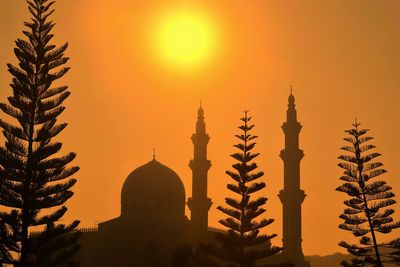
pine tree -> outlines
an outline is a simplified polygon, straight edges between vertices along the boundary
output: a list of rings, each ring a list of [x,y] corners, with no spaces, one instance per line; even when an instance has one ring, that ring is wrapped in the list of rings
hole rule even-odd
[[[339,242],[339,246],[346,248],[348,252],[358,257],[352,259],[351,263],[347,262],[341,262],[345,266],[381,266],[385,262],[388,255],[379,250],[382,245],[378,243],[377,233],[388,234],[394,229],[400,227],[400,222],[393,222],[392,215],[395,211],[388,207],[396,203],[390,186],[384,181],[376,181],[376,178],[387,172],[382,167],[382,163],[374,160],[382,154],[375,152],[369,152],[376,147],[371,144],[365,144],[374,138],[365,135],[369,129],[359,129],[360,124],[356,121],[353,125],[353,128],[345,131],[350,136],[343,139],[352,145],[340,148],[350,154],[339,156],[341,162],[337,165],[344,170],[344,174],[340,179],[346,182],[335,190],[348,194],[347,195],[351,198],[343,202],[347,207],[339,217],[345,221],[339,225],[341,229],[352,232],[354,236],[359,237],[359,244],[349,244],[344,241]]]
[[[51,31],[55,24],[48,18],[55,12],[52,8],[54,1],[42,0],[28,0],[27,4],[32,17],[31,21],[24,23],[28,30],[23,32],[27,40],[17,39],[14,52],[19,62],[19,67],[8,63],[8,70],[12,76],[12,96],[8,97],[9,104],[1,103],[0,109],[9,116],[10,120],[0,120],[0,126],[6,139],[4,147],[0,147],[0,203],[3,207],[0,216],[0,262],[20,267],[72,265],[69,256],[77,250],[78,246],[75,242],[79,235],[75,230],[79,222],[75,221],[69,225],[56,224],[68,210],[64,205],[73,194],[71,189],[77,180],[70,177],[77,172],[79,167],[66,167],[75,157],[75,153],[57,156],[63,144],[52,140],[66,127],[67,123],[57,123],[57,118],[65,109],[62,105],[70,94],[67,86],[52,86],[54,82],[66,74],[70,68],[64,66],[69,59],[64,56],[68,43],[58,48],[50,43],[53,36]],[[40,231],[33,235],[31,231]]]
[[[228,234],[221,234],[217,236],[222,244],[225,259],[242,267],[249,267],[254,266],[254,261],[279,252],[281,248],[271,246],[267,251],[268,242],[277,235],[275,234],[270,235],[260,234],[261,229],[271,224],[275,220],[271,219],[263,219],[257,222],[256,218],[263,214],[266,210],[261,207],[267,202],[267,198],[261,197],[254,200],[250,199],[251,195],[262,190],[266,186],[264,182],[255,182],[265,174],[262,172],[253,172],[258,168],[257,164],[253,160],[260,154],[252,152],[256,144],[253,140],[258,137],[249,133],[255,125],[248,125],[252,117],[248,117],[248,113],[246,110],[244,116],[241,120],[244,124],[238,127],[241,131],[241,135],[234,135],[242,142],[233,146],[240,151],[231,155],[237,162],[232,165],[234,171],[225,171],[235,182],[227,185],[228,189],[239,196],[239,200],[233,198],[227,197],[224,202],[230,207],[226,208],[219,206],[218,209],[230,217],[219,221],[222,225],[228,228]],[[265,247],[262,250],[261,246]]]

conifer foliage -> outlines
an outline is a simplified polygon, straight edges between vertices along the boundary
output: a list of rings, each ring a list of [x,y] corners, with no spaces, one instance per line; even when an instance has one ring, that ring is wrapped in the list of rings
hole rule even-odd
[[[273,219],[262,219],[256,222],[256,219],[266,211],[262,206],[267,203],[267,198],[263,197],[252,200],[251,195],[262,190],[266,186],[264,182],[255,182],[265,174],[262,172],[253,172],[258,168],[257,164],[253,160],[260,154],[252,152],[256,144],[254,140],[258,137],[250,133],[254,126],[249,124],[251,117],[248,116],[248,112],[245,110],[244,117],[240,120],[244,123],[239,127],[241,134],[235,135],[241,142],[233,146],[240,151],[231,155],[237,162],[232,165],[234,171],[225,171],[232,179],[234,183],[226,185],[228,189],[239,196],[239,199],[227,197],[225,201],[228,206],[227,208],[220,206],[217,208],[229,217],[219,221],[222,225],[228,228],[228,234],[220,234],[216,237],[221,241],[223,249],[223,254],[225,259],[242,267],[247,267],[254,266],[254,261],[279,252],[281,248],[271,246],[267,251],[268,242],[277,235],[276,234],[268,235],[260,234],[260,230],[273,222]]]
[[[19,67],[8,63],[8,70],[12,77],[12,94],[8,99],[9,104],[1,103],[0,109],[9,116],[7,120],[0,119],[0,124],[6,141],[4,146],[0,148],[0,203],[3,207],[0,213],[0,262],[20,267],[35,266],[62,266],[72,264],[68,257],[79,248],[75,243],[78,236],[77,232],[66,234],[73,231],[80,222],[76,221],[69,225],[56,224],[68,210],[64,205],[73,195],[71,189],[77,180],[70,177],[78,171],[79,167],[67,167],[75,157],[75,153],[57,156],[62,146],[61,142],[55,142],[54,138],[66,127],[67,123],[57,123],[57,118],[65,109],[62,105],[70,94],[67,86],[54,86],[54,82],[66,74],[70,68],[64,66],[68,60],[64,55],[68,44],[58,47],[49,43],[54,35],[50,33],[55,24],[49,19],[54,11],[52,7],[55,1],[41,0],[31,0],[26,2],[32,17],[31,21],[25,23],[27,30],[23,32],[27,40],[17,39],[14,52],[19,62]],[[39,231],[33,235],[31,231]]]
[[[343,139],[351,145],[340,148],[349,153],[338,158],[342,161],[337,165],[344,170],[344,174],[339,178],[346,182],[335,190],[348,194],[350,198],[343,203],[347,206],[340,218],[344,220],[339,226],[341,229],[352,232],[354,236],[359,237],[359,244],[349,244],[344,241],[340,242],[339,246],[346,248],[348,252],[358,257],[354,258],[351,262],[341,262],[345,266],[381,266],[392,257],[382,249],[384,245],[378,243],[377,237],[377,233],[388,234],[394,229],[400,227],[400,222],[394,222],[392,216],[394,210],[388,207],[395,204],[394,195],[391,191],[392,188],[384,181],[375,179],[386,172],[382,167],[382,163],[375,160],[382,154],[375,152],[371,152],[376,146],[367,143],[374,138],[366,135],[369,129],[359,129],[360,124],[356,121],[353,125],[353,128],[345,131],[349,136]]]

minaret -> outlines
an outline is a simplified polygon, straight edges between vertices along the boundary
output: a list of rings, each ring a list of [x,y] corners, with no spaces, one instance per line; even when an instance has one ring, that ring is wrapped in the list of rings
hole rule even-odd
[[[192,171],[192,197],[188,199],[187,203],[191,213],[191,222],[196,239],[200,241],[204,238],[208,228],[208,212],[212,204],[211,200],[207,195],[207,176],[208,171],[211,166],[211,161],[207,159],[207,145],[210,138],[206,131],[204,116],[204,111],[200,104],[196,126],[196,131],[191,137],[194,147],[194,158],[190,161],[189,166]]]
[[[285,261],[294,263],[298,266],[303,266],[308,264],[304,262],[304,256],[302,250],[302,245],[301,222],[302,218],[301,213],[301,205],[306,195],[300,187],[300,162],[304,155],[303,151],[299,148],[299,136],[302,126],[297,120],[297,113],[295,107],[295,99],[291,91],[291,93],[288,100],[287,121],[283,123],[282,128],[285,135],[285,149],[280,152],[280,156],[284,163],[284,189],[279,192],[279,197],[283,206],[283,256]]]

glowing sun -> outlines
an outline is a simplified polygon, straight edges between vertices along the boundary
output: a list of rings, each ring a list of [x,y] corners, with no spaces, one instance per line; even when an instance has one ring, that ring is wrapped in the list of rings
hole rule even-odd
[[[190,68],[198,66],[207,61],[212,55],[215,50],[216,42],[215,26],[208,17],[200,13],[185,11],[178,11],[180,12],[171,13],[160,20],[155,32],[156,41],[156,45],[159,55],[166,63],[174,65],[177,67]]]

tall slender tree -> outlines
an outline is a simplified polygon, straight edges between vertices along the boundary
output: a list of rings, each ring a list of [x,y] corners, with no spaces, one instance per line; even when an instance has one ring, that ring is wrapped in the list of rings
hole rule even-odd
[[[244,111],[244,117],[240,120],[244,123],[239,127],[241,134],[235,135],[241,142],[233,146],[240,151],[231,155],[237,162],[231,166],[234,170],[225,172],[233,179],[234,183],[226,185],[228,189],[239,196],[239,200],[228,197],[224,200],[229,207],[226,208],[219,205],[218,209],[229,217],[219,221],[222,225],[228,228],[228,234],[221,234],[217,236],[221,242],[223,247],[225,259],[242,267],[249,267],[254,266],[254,261],[277,253],[282,249],[274,246],[267,247],[270,240],[278,235],[274,234],[270,235],[260,234],[261,229],[271,224],[275,220],[271,219],[263,219],[256,222],[256,218],[262,215],[266,210],[262,207],[267,201],[267,197],[260,197],[254,200],[251,199],[251,195],[262,190],[266,186],[264,182],[255,182],[265,174],[262,172],[253,172],[258,168],[257,164],[253,160],[260,154],[252,152],[256,144],[254,140],[258,137],[250,133],[254,126],[249,124],[251,117],[248,116],[248,112]],[[263,247],[256,247],[261,244]]]
[[[57,266],[70,263],[69,256],[79,248],[75,242],[78,236],[77,232],[71,233],[80,222],[75,221],[69,225],[56,224],[68,210],[64,205],[73,194],[71,189],[76,182],[72,177],[80,168],[67,166],[75,157],[75,153],[57,156],[63,144],[52,140],[66,127],[67,123],[57,123],[57,118],[65,109],[62,105],[70,94],[67,86],[53,86],[54,82],[66,74],[70,68],[64,66],[69,59],[64,56],[68,43],[58,47],[49,43],[53,37],[51,32],[55,24],[49,19],[55,10],[51,8],[55,1],[41,0],[28,0],[27,4],[32,17],[30,22],[25,22],[27,30],[23,32],[27,40],[17,39],[14,52],[19,62],[19,67],[8,63],[8,70],[12,76],[12,94],[8,99],[9,104],[1,103],[0,109],[9,116],[9,120],[0,119],[0,126],[6,139],[4,147],[0,147],[0,205],[7,208],[0,212],[0,262],[20,267],[35,266]],[[34,235],[31,234],[32,230],[40,231]]]
[[[346,182],[335,190],[348,194],[347,195],[351,198],[343,202],[347,207],[339,217],[344,220],[339,226],[341,229],[352,232],[354,236],[359,237],[359,244],[349,244],[344,241],[339,242],[339,246],[346,248],[348,252],[358,257],[354,258],[351,262],[341,262],[345,266],[366,266],[368,265],[380,267],[387,259],[387,254],[383,253],[379,248],[383,245],[378,243],[377,237],[377,233],[388,234],[394,229],[400,227],[400,222],[394,222],[392,216],[395,210],[388,207],[396,203],[390,186],[384,181],[375,179],[386,172],[382,167],[382,163],[375,160],[382,154],[370,151],[376,146],[366,143],[374,138],[366,135],[369,129],[359,129],[360,124],[356,121],[353,125],[353,128],[345,131],[349,136],[343,139],[351,145],[340,148],[349,153],[338,158],[342,161],[337,165],[344,170],[344,174],[339,178]]]

